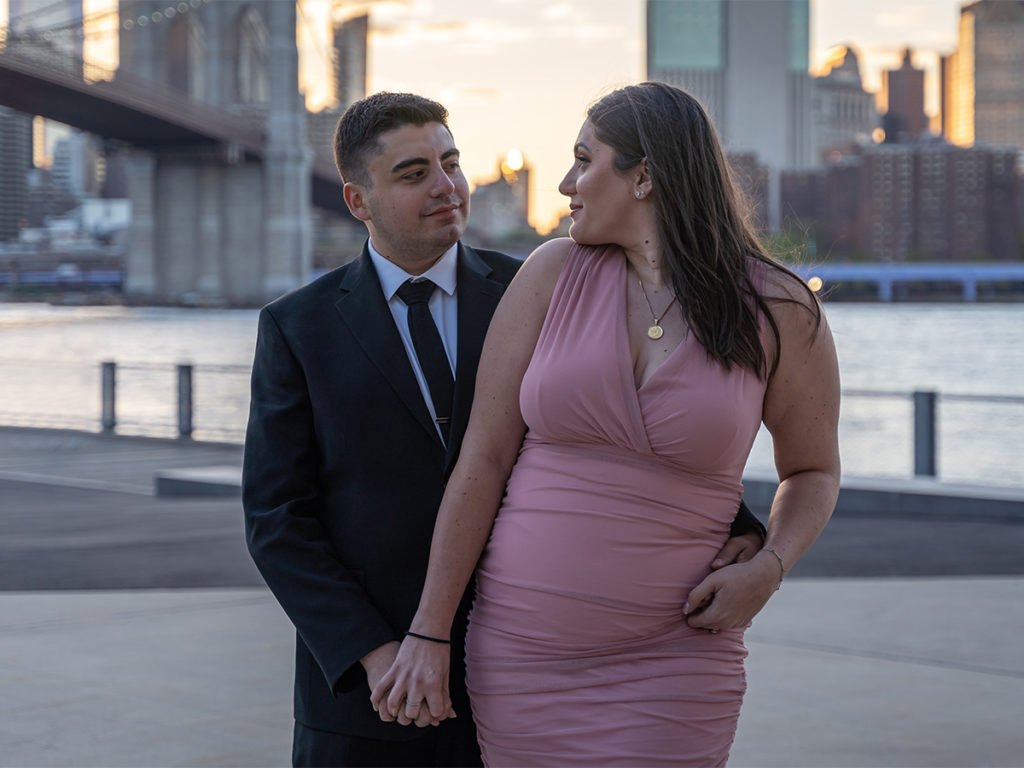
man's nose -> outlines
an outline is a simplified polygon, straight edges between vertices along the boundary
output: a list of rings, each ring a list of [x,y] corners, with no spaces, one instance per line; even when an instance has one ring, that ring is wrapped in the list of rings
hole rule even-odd
[[[439,168],[435,173],[435,178],[432,190],[433,196],[443,196],[452,194],[456,188],[453,179],[443,169]]]

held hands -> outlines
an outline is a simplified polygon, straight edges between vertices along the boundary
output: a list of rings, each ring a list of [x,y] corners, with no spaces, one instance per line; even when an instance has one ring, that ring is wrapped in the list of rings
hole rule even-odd
[[[375,687],[394,662],[400,646],[397,641],[391,641],[380,646],[364,656],[360,661],[365,670],[368,683],[371,690]]]
[[[444,719],[457,717],[451,702],[448,688],[450,657],[448,644],[407,636],[401,644],[390,668],[375,683],[371,680],[371,704],[383,722],[397,721],[401,725],[414,724],[418,727],[437,725]]]

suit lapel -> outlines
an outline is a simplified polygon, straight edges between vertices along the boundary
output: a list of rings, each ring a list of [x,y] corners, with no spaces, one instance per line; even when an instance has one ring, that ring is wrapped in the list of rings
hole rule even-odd
[[[470,247],[460,243],[457,281],[458,311],[457,370],[451,430],[446,459],[448,470],[457,455],[468,421],[475,386],[477,366],[489,323],[504,291],[504,285],[487,278],[492,270],[483,259]]]
[[[419,423],[441,447],[442,444],[425,403],[381,287],[365,243],[363,252],[345,273],[340,288],[343,296],[335,303],[337,311],[368,358],[372,361]]]

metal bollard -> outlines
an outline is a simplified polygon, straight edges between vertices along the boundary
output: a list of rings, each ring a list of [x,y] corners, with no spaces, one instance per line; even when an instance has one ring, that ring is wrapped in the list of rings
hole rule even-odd
[[[101,362],[101,427],[103,433],[112,433],[116,425],[116,363],[111,361]]]
[[[188,364],[178,364],[177,369],[178,391],[178,432],[179,438],[190,439],[192,435],[193,427],[193,366]]]
[[[915,391],[913,395],[914,401],[914,463],[916,476],[927,476],[934,477],[936,473],[936,409],[937,393],[930,391]]]

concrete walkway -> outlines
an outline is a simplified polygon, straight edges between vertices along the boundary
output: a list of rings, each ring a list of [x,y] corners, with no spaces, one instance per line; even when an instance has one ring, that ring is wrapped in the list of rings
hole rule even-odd
[[[795,580],[779,592],[748,634],[748,691],[731,762],[731,767],[1022,766],[1020,718],[1024,710],[1024,662],[1019,651],[1024,622],[1024,581],[1015,577],[943,580]],[[152,591],[0,593],[0,766],[284,766],[289,762],[292,628],[268,592],[258,589]]]
[[[159,470],[238,463],[238,448],[74,433],[0,429],[0,766],[284,766],[289,760],[293,630],[245,556],[238,499],[160,499],[153,495],[153,478]],[[985,519],[908,520],[838,515],[747,633],[749,687],[730,766],[905,767],[1024,766],[1024,656],[1019,651],[1024,630],[1024,521]]]

